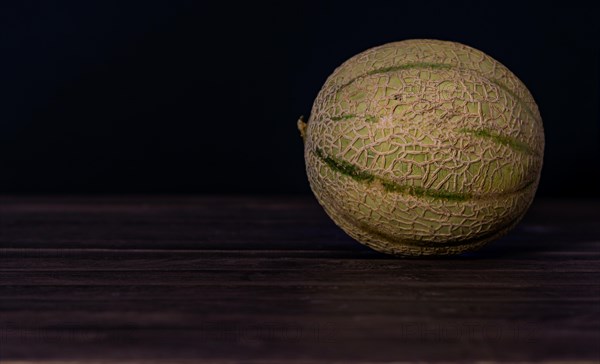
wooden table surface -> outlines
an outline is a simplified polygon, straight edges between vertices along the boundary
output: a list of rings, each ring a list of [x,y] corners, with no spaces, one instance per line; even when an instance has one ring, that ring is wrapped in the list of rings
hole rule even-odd
[[[600,201],[537,200],[524,221],[509,235],[477,252],[453,258],[401,259],[376,253],[349,238],[331,222],[311,196],[261,196],[44,197],[0,197],[0,362],[71,362],[190,363],[194,362],[329,363],[460,360],[596,362],[600,361]]]

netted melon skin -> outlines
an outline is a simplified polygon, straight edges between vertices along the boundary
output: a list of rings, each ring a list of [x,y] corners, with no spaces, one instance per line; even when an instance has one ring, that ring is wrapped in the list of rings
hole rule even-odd
[[[543,161],[544,135],[541,117],[535,101],[523,83],[503,65],[480,51],[458,43],[435,40],[407,40],[372,48],[351,58],[336,69],[323,86],[314,103],[308,123],[304,126],[306,171],[312,191],[331,219],[354,239],[379,251],[397,255],[448,255],[476,249],[510,231],[524,215],[533,200],[539,181]]]

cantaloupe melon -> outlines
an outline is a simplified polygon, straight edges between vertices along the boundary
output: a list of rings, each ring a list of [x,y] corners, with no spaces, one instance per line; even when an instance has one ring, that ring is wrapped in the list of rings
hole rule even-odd
[[[299,120],[298,125],[304,139],[304,153],[309,184],[317,199],[334,222],[354,239],[379,251],[399,255],[447,255],[476,249],[508,232],[522,218],[533,199],[539,182],[544,150],[544,131],[538,107],[525,85],[507,68],[483,52],[459,43],[436,40],[406,40],[376,47],[352,57],[335,70],[318,93],[308,121]]]

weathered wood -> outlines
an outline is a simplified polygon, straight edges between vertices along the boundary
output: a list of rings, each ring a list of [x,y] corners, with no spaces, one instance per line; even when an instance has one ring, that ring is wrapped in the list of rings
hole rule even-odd
[[[530,213],[513,233],[477,252],[449,258],[401,259],[378,254],[350,239],[329,220],[310,196],[186,196],[56,197],[0,197],[0,363],[22,360],[91,362],[104,360],[145,363],[210,362],[334,363],[449,360],[522,361],[553,360],[592,362],[600,360],[600,201],[536,201]]]

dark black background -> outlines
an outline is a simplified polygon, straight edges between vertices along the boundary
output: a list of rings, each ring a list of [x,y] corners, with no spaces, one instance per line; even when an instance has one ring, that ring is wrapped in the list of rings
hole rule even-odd
[[[308,115],[313,100],[327,76],[347,58],[375,45],[410,38],[436,38],[462,42],[484,51],[510,68],[529,87],[540,107],[546,130],[546,155],[539,195],[563,197],[600,196],[599,53],[597,10],[574,2],[559,7],[523,2],[487,2],[464,4],[453,2],[377,2],[369,1],[248,3],[206,3],[199,1],[86,1],[6,1],[0,7],[0,193],[308,193],[301,141],[295,126],[299,114]]]

